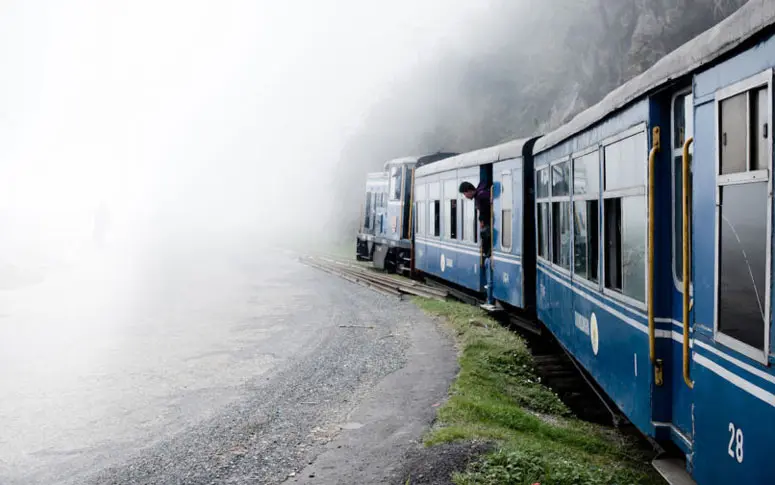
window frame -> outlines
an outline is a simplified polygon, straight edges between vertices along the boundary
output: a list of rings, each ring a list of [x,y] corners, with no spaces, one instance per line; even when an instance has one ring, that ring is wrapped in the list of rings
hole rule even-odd
[[[435,218],[436,214],[434,205],[434,218],[430,218],[430,207],[437,202],[439,202],[439,210],[442,209],[441,201],[442,193],[442,181],[435,179],[427,182],[427,196],[426,200],[427,204],[427,211],[426,216],[427,220],[426,225],[428,229],[426,232],[425,237],[440,240],[443,229],[441,222],[442,222],[442,215],[438,215],[440,219],[439,228],[439,235],[435,234]]]
[[[388,186],[387,191],[388,201],[398,201],[402,200],[404,191],[402,187],[405,175],[403,165],[394,165],[390,167],[388,174]],[[394,197],[396,189],[399,192],[398,197]],[[394,186],[394,182],[397,174],[398,182]],[[393,174],[393,170],[397,171],[396,175]]]
[[[501,219],[500,242],[499,240],[500,251],[504,253],[511,253],[514,247],[513,240],[514,231],[513,222],[514,215],[513,212],[513,186],[514,182],[513,178],[513,174],[511,169],[501,171],[500,184],[501,182],[500,203],[500,215]],[[503,215],[504,210],[508,210],[511,217],[511,223],[509,227],[511,231],[510,238],[510,244],[508,247],[504,246],[504,239],[505,231],[502,229],[505,227]],[[507,209],[504,209],[505,191],[505,184],[503,183],[506,178],[510,181],[509,192],[509,198],[511,203]]]
[[[747,95],[746,128],[747,144],[746,171],[720,176],[721,160],[721,150],[718,136],[714,137],[715,165],[715,174],[714,255],[713,330],[714,342],[740,353],[764,365],[769,367],[770,331],[772,323],[771,307],[772,237],[772,204],[773,178],[771,174],[773,162],[772,158],[773,86],[773,70],[770,68],[727,87],[716,91],[714,100],[715,114],[715,133],[719,135],[721,128],[721,120],[720,111],[722,102],[739,94],[746,93],[758,88],[768,87],[768,117],[769,132],[768,169],[751,170],[751,117],[750,94]],[[767,177],[767,206],[765,291],[764,340],[763,350],[753,347],[719,330],[719,307],[720,247],[721,189],[725,186],[765,181],[763,177]]]
[[[463,236],[455,240],[457,244],[466,245],[475,248],[479,247],[478,235],[479,229],[475,201],[468,199],[457,191],[457,196],[458,200],[457,204],[458,220],[458,234]],[[474,174],[462,175],[458,174],[456,190],[459,186],[462,182],[468,182],[477,187],[479,183],[479,174]],[[466,207],[470,208],[471,225],[467,227],[466,215],[469,211]]]
[[[423,182],[424,183],[415,183],[414,194],[415,212],[413,220],[415,225],[414,230],[414,235],[425,237],[427,230],[427,183]],[[420,213],[424,213],[422,219],[420,217]]]
[[[680,96],[690,95],[692,99],[692,108],[694,107],[693,87],[688,87],[678,91],[671,97],[670,124],[670,143],[671,149],[670,156],[671,180],[671,271],[675,287],[679,294],[683,294],[683,286],[682,275],[676,274],[676,245],[677,235],[675,229],[675,218],[676,196],[675,183],[676,175],[674,159],[677,156],[683,156],[683,146],[678,147],[673,145],[675,132],[675,102]],[[690,280],[690,298],[694,297],[694,283]],[[689,227],[690,235],[693,230],[691,224],[691,213],[690,216]],[[694,126],[694,113],[692,109],[692,126]],[[687,131],[685,139],[688,139],[690,135]],[[693,144],[689,149],[693,153]],[[690,175],[692,170],[690,166]]]
[[[604,288],[604,279],[601,272],[602,264],[601,251],[602,247],[600,238],[601,232],[601,222],[600,218],[602,195],[601,158],[602,144],[596,144],[571,154],[571,222],[573,226],[571,232],[572,249],[571,256],[572,279],[592,289],[600,291]],[[597,272],[597,282],[576,274],[575,269],[575,241],[576,237],[575,230],[574,205],[578,201],[585,204],[585,210],[587,201],[596,201],[598,205],[598,224],[596,238],[598,239]],[[596,152],[598,154],[597,163],[598,191],[594,194],[587,193],[575,195],[575,170],[576,160]],[[587,214],[587,227],[589,218]]]
[[[439,238],[452,244],[456,244],[459,240],[457,232],[455,238],[451,238],[452,218],[450,202],[456,200],[455,220],[456,228],[459,232],[458,220],[459,216],[459,212],[456,207],[459,201],[458,182],[456,173],[446,174],[446,178],[441,178],[440,183],[441,194],[440,195],[440,209],[442,214]],[[452,192],[450,195],[448,191]]]
[[[538,167],[537,165],[534,169],[535,192],[536,196],[534,205],[535,213],[534,217],[536,232],[535,236],[536,252],[536,259],[551,266],[551,258],[552,254],[551,249],[551,236],[547,233],[547,252],[546,257],[540,255],[540,235],[539,218],[540,204],[545,203],[551,208],[551,189],[547,197],[538,197],[539,172],[540,172],[545,170],[551,179],[550,165],[548,164]],[[551,210],[547,210],[547,214],[548,216],[546,221],[549,227],[551,227]]]
[[[643,122],[605,139],[600,142],[602,181],[600,205],[599,209],[601,216],[599,222],[602,232],[602,236],[599,242],[602,246],[602,256],[599,266],[599,272],[600,287],[604,295],[638,309],[645,311],[648,307],[650,295],[648,293],[649,266],[648,249],[648,229],[644,238],[644,246],[646,250],[644,261],[646,269],[645,274],[645,287],[644,301],[638,300],[619,291],[606,287],[607,255],[605,246],[607,241],[605,200],[611,198],[623,198],[629,196],[644,196],[646,220],[647,227],[650,216],[647,184],[648,186],[648,170],[649,136],[647,123]],[[635,136],[641,133],[645,133],[645,143],[642,151],[644,159],[642,177],[643,186],[623,189],[606,190],[605,170],[607,162],[605,148],[625,139]]]
[[[549,258],[548,262],[553,269],[571,278],[572,278],[573,258],[573,238],[572,215],[572,188],[573,182],[572,163],[570,154],[549,162],[545,168],[549,168],[549,198],[545,201],[549,202],[549,236],[548,240],[549,246]],[[568,256],[569,268],[567,269],[558,264],[554,263],[555,250],[554,245],[554,216],[553,205],[555,202],[560,204],[564,202],[568,204],[569,212],[567,215],[568,219],[571,223],[570,232],[571,239],[569,243],[570,247],[570,253]],[[568,195],[555,196],[553,189],[553,167],[568,162],[569,170]]]

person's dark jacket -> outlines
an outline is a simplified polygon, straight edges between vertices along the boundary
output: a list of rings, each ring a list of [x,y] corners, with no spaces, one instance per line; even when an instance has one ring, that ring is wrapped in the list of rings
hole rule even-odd
[[[490,225],[490,208],[491,210],[490,201],[491,203],[490,194],[490,190],[485,181],[482,181],[476,189],[474,197],[475,203],[479,216],[479,221],[484,223],[485,227]]]

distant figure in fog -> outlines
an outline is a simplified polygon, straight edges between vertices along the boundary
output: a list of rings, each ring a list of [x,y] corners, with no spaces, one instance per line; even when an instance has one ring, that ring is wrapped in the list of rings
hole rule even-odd
[[[95,213],[94,219],[93,236],[94,243],[98,247],[104,246],[110,222],[110,215],[107,206],[104,202],[101,202]]]
[[[480,238],[485,256],[489,257],[490,253],[490,237],[491,233],[490,229],[491,209],[490,189],[485,181],[481,181],[478,187],[474,187],[470,182],[462,182],[459,187],[459,192],[464,195],[467,199],[474,200],[479,216]]]

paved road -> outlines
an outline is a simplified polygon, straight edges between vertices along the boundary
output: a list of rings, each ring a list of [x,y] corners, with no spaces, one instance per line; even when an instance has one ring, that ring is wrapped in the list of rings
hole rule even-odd
[[[106,253],[46,279],[43,283],[0,293],[0,485],[165,484],[208,484],[279,483],[303,478],[319,483],[387,483],[396,479],[397,466],[433,418],[433,405],[442,399],[455,371],[455,353],[448,339],[416,308],[298,264],[289,254],[274,252],[177,247],[120,257]]]

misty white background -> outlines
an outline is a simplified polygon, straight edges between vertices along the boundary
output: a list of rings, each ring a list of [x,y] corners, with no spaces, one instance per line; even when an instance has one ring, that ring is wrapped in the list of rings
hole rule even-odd
[[[260,1],[4,1],[0,13],[0,214],[0,264],[36,264],[45,259],[76,260],[90,243],[94,214],[102,200],[111,211],[112,239],[128,242],[165,233],[277,236],[285,239],[319,233],[330,222],[332,202],[339,190],[335,167],[344,143],[374,103],[390,93],[391,85],[429,61],[439,49],[465,43],[476,18],[488,10],[487,2],[438,0],[358,1]]]

